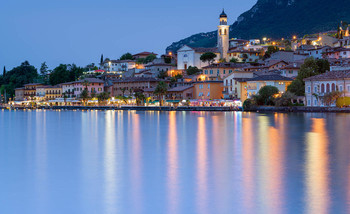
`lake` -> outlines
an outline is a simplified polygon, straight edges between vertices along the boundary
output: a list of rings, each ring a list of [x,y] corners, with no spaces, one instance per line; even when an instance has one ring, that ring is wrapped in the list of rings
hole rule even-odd
[[[350,114],[314,114],[308,113],[290,114],[274,113],[268,114],[233,112],[163,112],[151,111],[147,112],[125,111],[13,111],[1,110],[0,118],[0,213],[58,213],[216,213],[314,213],[318,214],[331,213],[350,213]]]

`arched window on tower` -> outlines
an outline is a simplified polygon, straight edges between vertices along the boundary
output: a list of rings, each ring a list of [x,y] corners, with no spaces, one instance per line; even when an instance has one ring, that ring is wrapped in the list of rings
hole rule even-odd
[[[227,35],[227,29],[224,30],[224,35]]]
[[[328,82],[326,85],[326,93],[329,93],[330,91],[330,84]]]
[[[222,29],[219,30],[219,35],[222,35]]]

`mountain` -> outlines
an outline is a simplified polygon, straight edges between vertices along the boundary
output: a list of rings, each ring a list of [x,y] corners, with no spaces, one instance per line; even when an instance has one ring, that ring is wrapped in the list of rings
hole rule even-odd
[[[240,15],[230,28],[230,38],[252,39],[265,37],[274,38],[289,38],[293,35],[297,35],[301,36],[314,33],[331,30],[335,30],[340,21],[350,21],[350,0],[258,0],[256,4],[248,11]],[[216,45],[217,35],[217,31],[205,33],[200,33],[189,37],[174,43],[167,47],[167,51],[171,51],[175,52],[184,45],[196,47],[212,47]]]

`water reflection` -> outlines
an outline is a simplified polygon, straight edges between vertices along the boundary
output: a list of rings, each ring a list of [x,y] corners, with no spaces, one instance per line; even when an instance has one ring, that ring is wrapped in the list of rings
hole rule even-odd
[[[117,213],[116,202],[116,183],[115,179],[117,178],[116,173],[116,164],[118,164],[116,161],[116,150],[115,146],[116,142],[115,133],[115,111],[107,111],[105,115],[105,132],[104,155],[104,180],[105,178],[104,185],[105,183],[104,191],[105,213]]]
[[[143,179],[141,171],[142,167],[142,155],[141,151],[142,147],[141,129],[140,122],[140,115],[135,112],[128,111],[129,120],[128,121],[132,124],[131,131],[132,136],[131,137],[132,141],[130,141],[131,145],[131,183],[132,203],[132,207],[129,208],[134,211],[132,213],[142,213],[142,194],[143,196],[142,189],[142,181]]]
[[[306,145],[306,155],[305,159],[306,163],[306,175],[305,179],[306,189],[306,212],[311,214],[315,213],[322,214],[329,213],[330,200],[329,189],[329,162],[328,139],[326,127],[325,119],[321,118],[312,118],[312,132],[307,134]]]
[[[206,117],[198,117],[197,122],[198,126],[197,127],[197,150],[196,154],[197,160],[197,171],[196,180],[197,186],[196,197],[197,201],[196,201],[198,213],[208,213],[208,203],[209,205],[208,197],[208,193],[207,186],[208,188],[207,179],[207,147],[206,124]]]
[[[171,112],[170,111],[169,116],[168,141],[168,151],[167,170],[168,200],[169,204],[167,213],[179,213],[178,209],[179,203],[179,189],[178,160],[178,142],[177,131],[176,112]]]
[[[255,184],[254,179],[255,175],[254,168],[255,157],[254,152],[254,135],[251,134],[253,130],[254,125],[254,121],[250,118],[242,118],[243,146],[243,151],[242,149],[243,155],[243,189],[244,187],[243,196],[243,210],[245,210],[245,213],[254,213],[255,202],[254,201],[254,196]]]

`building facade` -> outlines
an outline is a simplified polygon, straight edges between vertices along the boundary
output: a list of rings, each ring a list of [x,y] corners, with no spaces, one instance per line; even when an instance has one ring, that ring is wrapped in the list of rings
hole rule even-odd
[[[193,84],[194,87],[193,92],[193,98],[196,99],[206,100],[223,99],[223,81],[218,81],[211,80],[207,81],[203,81],[195,82]]]
[[[306,106],[325,106],[323,99],[324,95],[331,92],[336,91],[343,92],[342,96],[346,97],[350,97],[350,70],[342,70],[338,71],[331,71],[304,79],[305,83],[305,90]],[[332,102],[331,106],[335,106],[337,104]]]

